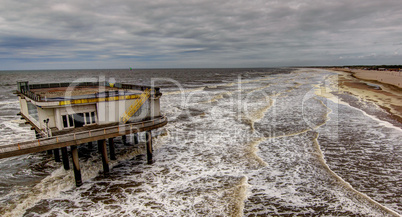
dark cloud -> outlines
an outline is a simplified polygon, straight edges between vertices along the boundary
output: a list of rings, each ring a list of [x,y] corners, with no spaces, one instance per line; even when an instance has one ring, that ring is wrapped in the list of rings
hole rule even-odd
[[[44,48],[53,46],[64,47],[69,46],[68,42],[64,40],[60,40],[45,38],[38,38],[19,36],[5,36],[0,38],[0,47],[3,48],[7,49],[8,51],[12,52],[12,50],[21,49],[33,49]]]
[[[400,64],[402,5],[399,0],[359,0],[323,1],[319,0],[287,1],[262,0],[246,1],[235,0],[222,2],[209,0],[195,1],[176,0],[136,1],[79,1],[57,2],[48,0],[16,1],[2,0],[0,8],[0,69],[14,68],[15,62],[19,62],[18,67],[28,68],[33,67],[54,68],[54,63],[68,62],[68,67],[93,68],[93,66],[111,68],[115,67],[124,68],[128,65],[144,67],[235,67],[328,64]]]

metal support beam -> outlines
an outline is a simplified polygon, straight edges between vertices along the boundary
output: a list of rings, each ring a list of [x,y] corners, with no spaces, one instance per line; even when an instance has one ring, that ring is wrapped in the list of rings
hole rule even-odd
[[[70,169],[68,156],[67,147],[62,147],[61,150],[62,154],[62,158],[63,164],[65,170],[69,170]]]
[[[77,146],[71,146],[72,159],[73,163],[74,172],[76,184],[77,187],[81,186],[83,184],[82,181],[80,168],[79,161]]]
[[[152,154],[153,150],[152,145],[152,135],[151,131],[146,131],[146,141],[147,157],[147,162],[148,164],[152,164],[153,160],[152,159]]]
[[[53,150],[54,156],[56,162],[61,162],[60,156],[60,152],[58,148],[57,148]]]
[[[109,144],[110,158],[112,160],[116,160],[115,151],[115,149],[114,138],[109,138],[108,140]]]
[[[98,149],[101,155],[103,166],[103,172],[105,177],[107,177],[109,174],[109,165],[107,153],[106,140],[98,140]]]

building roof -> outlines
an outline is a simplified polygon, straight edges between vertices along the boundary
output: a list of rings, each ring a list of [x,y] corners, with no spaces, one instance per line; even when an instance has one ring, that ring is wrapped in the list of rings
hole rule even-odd
[[[151,94],[155,97],[161,96],[160,89],[159,87],[144,86],[138,85],[117,83],[101,82],[91,82],[69,83],[59,83],[37,84],[30,84],[26,81],[21,82],[17,82],[17,86],[18,86],[16,94],[25,96],[31,99],[39,106],[60,106],[72,104],[80,104],[95,103],[103,101],[109,101],[133,99],[139,98],[140,95],[147,89],[151,89]]]
[[[109,92],[116,92],[114,95],[140,94],[143,92],[142,91],[136,90],[123,90],[119,91],[119,88],[113,87],[86,86],[88,87],[77,86],[72,88],[66,87],[45,88],[35,89],[31,89],[31,93],[32,92],[42,98],[53,99],[68,99],[75,98],[73,99],[84,98],[93,98],[96,96],[101,95],[105,92],[111,93]]]

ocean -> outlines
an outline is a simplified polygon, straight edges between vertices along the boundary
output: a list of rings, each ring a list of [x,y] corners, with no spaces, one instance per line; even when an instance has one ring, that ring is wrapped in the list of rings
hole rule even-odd
[[[115,139],[117,160],[111,162],[111,172],[108,178],[103,177],[101,160],[96,149],[84,144],[79,147],[80,161],[84,185],[75,188],[73,170],[66,171],[46,153],[29,154],[0,160],[0,216],[242,216],[399,216],[402,212],[402,126],[373,102],[343,92],[339,87],[337,73],[321,69],[256,68],[252,69],[164,69],[130,70],[126,69],[21,71],[0,71],[0,145],[34,139],[35,135],[18,115],[20,105],[15,94],[17,80],[33,83],[43,83],[81,81],[104,81],[143,84],[156,84],[162,88],[161,109],[170,122],[155,133],[153,164],[147,165],[144,145],[123,145],[120,137]]]

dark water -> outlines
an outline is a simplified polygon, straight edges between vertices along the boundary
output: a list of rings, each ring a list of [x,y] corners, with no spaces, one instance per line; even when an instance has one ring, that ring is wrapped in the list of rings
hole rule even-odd
[[[80,163],[82,167],[84,186],[75,188],[72,171],[64,171],[61,164],[55,162],[44,153],[33,154],[0,160],[0,215],[5,216],[217,216],[285,216],[294,215],[357,216],[387,216],[393,214],[389,209],[402,213],[402,162],[402,132],[400,127],[378,118],[383,111],[375,105],[338,92],[336,74],[322,70],[260,69],[161,69],[157,70],[85,70],[0,72],[0,145],[33,138],[34,134],[17,116],[19,105],[16,96],[12,94],[17,81],[26,80],[32,83],[41,83],[75,81],[103,81],[146,84],[154,82],[162,88],[161,108],[171,122],[160,131],[167,132],[154,139],[154,164],[146,165],[143,146],[124,146],[119,137],[116,142],[118,160],[111,163],[113,167],[109,178],[105,178],[99,173],[102,169],[100,158],[96,150],[84,145],[80,147]],[[331,90],[337,97],[327,98]]]

